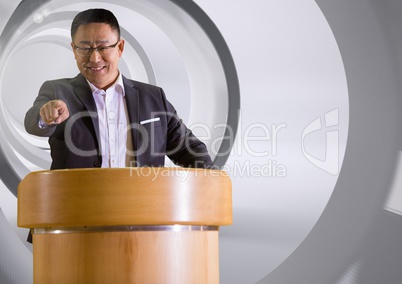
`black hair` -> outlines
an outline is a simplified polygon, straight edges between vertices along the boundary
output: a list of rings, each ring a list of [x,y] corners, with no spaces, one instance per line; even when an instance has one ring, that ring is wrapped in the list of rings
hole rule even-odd
[[[119,40],[120,38],[120,27],[117,19],[111,11],[104,9],[97,8],[99,9],[89,9],[81,12],[76,15],[73,20],[71,27],[71,38],[73,38],[77,31],[80,26],[92,23],[104,23],[109,25],[113,31],[117,33]]]

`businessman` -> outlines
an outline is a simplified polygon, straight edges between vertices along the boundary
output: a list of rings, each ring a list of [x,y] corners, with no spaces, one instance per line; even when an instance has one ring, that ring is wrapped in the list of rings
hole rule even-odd
[[[76,14],[71,27],[71,46],[80,73],[74,78],[47,81],[42,86],[37,97],[25,117],[25,127],[28,133],[49,138],[52,160],[51,169],[106,167],[151,166],[163,166],[167,155],[177,166],[209,168],[213,165],[205,145],[193,135],[180,119],[161,88],[124,77],[118,69],[118,62],[123,53],[125,41],[121,38],[119,24],[113,13],[104,9],[90,9]]]

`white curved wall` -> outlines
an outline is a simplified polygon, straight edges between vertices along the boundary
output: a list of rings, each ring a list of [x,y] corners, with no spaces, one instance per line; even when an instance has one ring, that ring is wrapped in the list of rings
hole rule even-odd
[[[254,283],[263,278],[279,284],[283,273],[291,268],[290,259],[304,254],[308,259],[315,251],[304,250],[309,234],[324,211],[331,210],[327,206],[335,187],[346,183],[339,181],[350,129],[349,120],[356,117],[350,111],[348,88],[354,92],[353,85],[366,84],[345,72],[344,64],[354,61],[346,70],[364,70],[364,62],[353,60],[344,40],[354,41],[353,36],[347,37],[348,33],[336,15],[352,18],[347,12],[353,10],[339,8],[351,4],[344,0],[332,5],[327,1],[300,0],[274,1],[225,1],[194,0],[217,27],[228,45],[236,67],[241,95],[241,105],[236,141],[224,167],[232,177],[234,220],[233,226],[220,228],[221,283]],[[184,119],[209,146],[212,156],[216,155],[229,106],[224,72],[215,49],[208,37],[192,18],[168,1],[154,1],[152,5],[142,1],[88,2],[55,0],[34,11],[31,16],[41,14],[45,19],[52,19],[52,13],[67,12],[66,19],[53,19],[48,26],[39,16],[20,20],[37,23],[38,31],[28,33],[22,45],[0,61],[5,70],[1,78],[0,93],[2,121],[1,146],[20,178],[29,171],[47,167],[49,161],[48,154],[37,147],[46,147],[46,141],[27,136],[21,127],[25,111],[32,102],[42,81],[54,77],[73,76],[77,71],[70,51],[65,47],[68,43],[68,13],[97,5],[114,10],[126,32],[134,37],[121,66],[122,72],[138,79],[161,85]],[[0,283],[25,283],[31,276],[30,245],[25,242],[27,231],[16,227],[16,199],[4,183],[0,182],[0,224],[1,228],[0,247],[3,255],[9,255],[14,247],[14,258],[0,258]],[[351,261],[338,267],[330,267],[332,283],[370,283],[361,281],[375,265],[357,251]],[[18,4],[0,0],[0,32]],[[368,1],[360,1],[362,14],[374,22],[378,20],[368,8]],[[401,222],[381,215],[372,219],[391,227]],[[313,283],[306,268],[305,275],[295,270],[299,283]],[[389,197],[388,207],[398,208],[398,190]],[[399,230],[392,236],[374,234],[389,240],[389,245],[394,247]],[[21,138],[23,146],[17,148],[7,133]],[[363,130],[353,128],[357,136],[365,137]],[[336,209],[341,213],[346,204],[343,200]],[[205,137],[205,129],[213,130],[211,138]],[[19,84],[19,77],[27,78],[28,84]],[[360,152],[354,148],[354,153],[349,153],[352,160]],[[363,242],[371,245],[376,242],[374,237]],[[389,273],[390,282],[399,277]],[[330,26],[320,8],[329,16]],[[394,109],[390,109],[384,116],[393,114]],[[362,107],[371,103],[361,100]],[[367,35],[354,33],[355,38]],[[196,52],[201,58],[191,58]],[[335,27],[337,39],[331,31]],[[373,34],[379,34],[378,30],[372,29]],[[396,257],[388,261],[401,261]],[[182,15],[176,19],[171,14]],[[136,25],[131,22],[134,15]],[[31,54],[43,54],[36,57]]]

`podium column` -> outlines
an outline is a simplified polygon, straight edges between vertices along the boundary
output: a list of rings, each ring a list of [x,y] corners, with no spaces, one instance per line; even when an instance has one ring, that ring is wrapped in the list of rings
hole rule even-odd
[[[19,185],[18,200],[18,223],[20,227],[30,228],[33,234],[34,268],[34,283],[49,283],[173,283],[219,283],[219,267],[218,236],[219,226],[232,224],[231,191],[230,179],[224,172],[216,170],[165,168],[126,168],[124,169],[84,169],[47,171],[35,172],[27,175]]]

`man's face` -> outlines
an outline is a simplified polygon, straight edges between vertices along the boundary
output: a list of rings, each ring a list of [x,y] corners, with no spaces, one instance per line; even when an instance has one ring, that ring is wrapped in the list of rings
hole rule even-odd
[[[88,80],[98,88],[107,90],[106,89],[114,83],[118,75],[118,63],[124,48],[124,39],[119,41],[117,32],[113,31],[108,24],[100,23],[90,23],[92,24],[81,25],[74,36],[73,41],[71,44],[79,70],[84,76]],[[89,55],[83,55],[76,47],[81,49],[90,48],[100,48],[110,46],[117,43],[117,45],[106,52],[108,54],[102,54],[96,50],[93,50]]]

